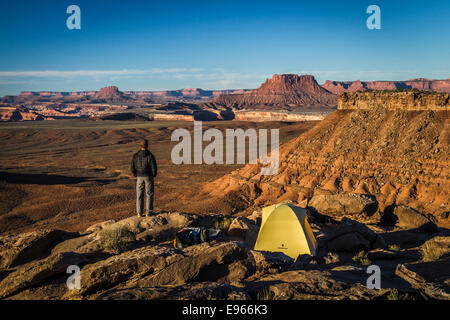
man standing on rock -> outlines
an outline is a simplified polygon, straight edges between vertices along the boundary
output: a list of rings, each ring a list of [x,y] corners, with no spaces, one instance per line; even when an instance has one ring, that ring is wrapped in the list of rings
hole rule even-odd
[[[146,201],[146,215],[150,216],[153,210],[154,192],[154,179],[157,174],[157,167],[155,157],[148,149],[148,141],[144,139],[140,144],[141,147],[139,151],[133,155],[131,166],[131,170],[134,176],[137,177],[136,190],[136,207],[138,217],[144,217],[143,211],[144,201],[145,194],[147,196]]]

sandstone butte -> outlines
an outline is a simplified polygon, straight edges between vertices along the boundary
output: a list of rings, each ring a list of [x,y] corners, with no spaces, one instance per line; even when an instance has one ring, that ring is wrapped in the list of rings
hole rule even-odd
[[[434,216],[441,225],[448,225],[448,208],[450,196],[450,168],[449,93],[385,92],[370,92],[344,93],[339,94],[338,109],[308,131],[293,140],[280,146],[280,167],[277,175],[261,177],[259,165],[248,165],[206,185],[203,189],[203,196],[210,198],[216,197],[233,203],[243,211],[249,204],[255,207],[274,203],[285,200],[300,202],[309,201],[314,195],[347,193],[364,194],[376,197],[380,213],[395,205],[405,205]]]
[[[227,107],[233,109],[243,109],[247,108],[252,109],[264,108],[277,109],[281,108],[294,109],[298,107],[319,108],[331,108],[336,106],[336,96],[323,88],[316,82],[314,76],[310,75],[285,74],[280,75],[275,74],[271,79],[268,79],[258,88],[242,94],[226,94],[218,97],[211,103],[214,105]]]

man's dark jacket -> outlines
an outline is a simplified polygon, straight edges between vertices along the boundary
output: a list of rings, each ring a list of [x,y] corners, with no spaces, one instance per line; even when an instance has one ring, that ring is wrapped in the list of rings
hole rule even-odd
[[[141,150],[134,154],[131,165],[131,170],[134,176],[141,177],[156,177],[157,173],[157,167],[155,158],[151,152],[147,150]]]

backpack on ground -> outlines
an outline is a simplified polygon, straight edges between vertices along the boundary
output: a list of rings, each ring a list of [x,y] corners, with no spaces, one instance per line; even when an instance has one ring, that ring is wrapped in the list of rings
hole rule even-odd
[[[187,228],[183,228],[177,232],[174,241],[174,247],[180,249],[193,245],[205,242],[209,242],[215,240],[221,240],[223,237],[223,233],[220,229],[215,229],[199,227],[191,227]]]

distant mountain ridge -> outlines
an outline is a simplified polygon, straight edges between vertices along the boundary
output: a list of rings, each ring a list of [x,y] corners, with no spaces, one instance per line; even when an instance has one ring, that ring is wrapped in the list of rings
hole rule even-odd
[[[427,91],[442,92],[450,93],[450,79],[442,80],[420,78],[416,79],[412,79],[404,81],[362,81],[358,80],[354,81],[332,81],[328,80],[321,86],[325,89],[335,94],[342,92],[351,92],[371,90],[385,90],[408,89],[415,89]]]
[[[24,91],[16,96],[6,96],[0,98],[0,102],[5,103],[27,103],[31,102],[78,103],[124,103],[128,102],[149,103],[187,102],[204,102],[209,101],[223,94],[237,94],[249,91],[245,89],[205,90],[198,88],[187,88],[176,90],[150,91],[120,91],[118,87],[114,86],[109,86],[100,89],[99,91],[85,91],[63,92],[41,91],[37,92],[29,91]]]
[[[251,110],[260,109],[270,110],[275,109],[296,110],[306,108],[316,109],[321,108],[329,109],[337,107],[337,93],[376,90],[417,89],[427,91],[450,93],[450,79],[441,80],[420,78],[401,81],[335,81],[327,80],[323,85],[319,85],[313,75],[281,74],[276,74],[256,89],[205,90],[200,88],[187,88],[176,90],[148,91],[121,91],[115,85],[102,88],[98,91],[85,91],[63,92],[39,91],[41,92],[25,91],[16,96],[5,96],[0,99],[0,103],[15,105],[36,105],[42,103],[66,104],[75,103],[83,104],[102,103],[127,104],[131,105],[148,104],[165,104],[175,102],[205,104],[204,107],[211,107],[215,109]]]

